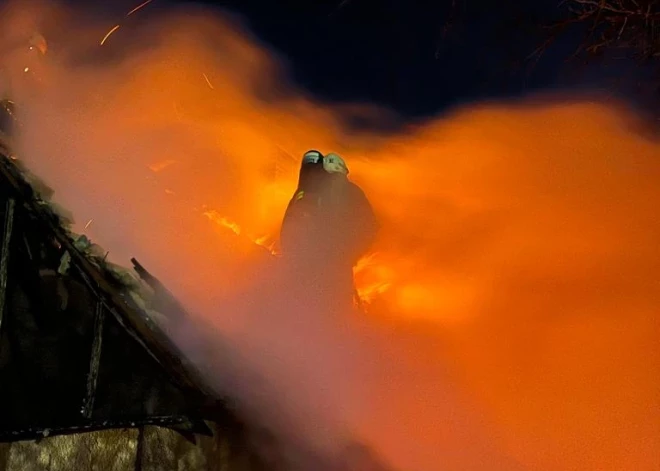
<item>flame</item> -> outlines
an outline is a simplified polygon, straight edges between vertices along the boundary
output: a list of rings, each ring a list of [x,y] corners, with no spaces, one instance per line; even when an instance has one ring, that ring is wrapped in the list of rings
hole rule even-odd
[[[385,300],[394,306],[394,310],[400,314],[405,312],[408,317],[418,317],[426,312],[431,311],[428,315],[432,318],[438,310],[458,309],[446,300],[455,297],[463,290],[453,284],[442,296],[445,302],[439,305],[438,301],[440,291],[439,287],[433,284],[411,283],[396,277],[397,264],[390,261],[379,252],[371,252],[362,257],[354,268],[354,275],[356,283],[356,290],[361,301],[362,308],[367,308],[377,300]],[[246,233],[237,222],[233,221],[222,215],[217,210],[207,210],[202,214],[219,226],[229,230],[238,236],[242,236],[254,244],[266,249],[271,255],[280,255],[276,248],[276,237],[271,235],[253,236]],[[384,299],[385,293],[389,295],[388,300]]]
[[[217,224],[230,230],[237,235],[241,235],[241,229],[239,225],[234,222],[230,221],[224,217],[221,216],[217,211],[213,210],[204,211],[204,215]]]
[[[367,307],[389,290],[396,291],[395,296],[403,302],[397,302],[398,306],[404,309],[415,309],[414,301],[411,295],[411,287],[407,285],[399,285],[395,284],[394,267],[379,259],[379,252],[370,252],[360,259],[354,268],[354,273],[356,281],[356,290],[361,301],[362,307]],[[238,236],[245,236],[251,243],[266,249],[271,255],[281,255],[276,249],[276,236],[270,235],[254,236],[246,234],[238,223],[227,218],[215,210],[207,210],[202,214],[219,226],[229,230]],[[434,294],[426,295],[432,298]]]
[[[275,248],[276,243],[272,237],[267,235],[255,236],[245,233],[239,224],[223,216],[215,210],[207,210],[202,214],[219,226],[228,229],[236,235],[244,237],[252,243],[268,251],[272,255],[279,255]]]
[[[364,305],[368,305],[390,289],[395,281],[394,271],[393,267],[382,260],[379,260],[380,253],[373,252],[366,255],[360,259],[354,268],[354,274],[357,292]]]

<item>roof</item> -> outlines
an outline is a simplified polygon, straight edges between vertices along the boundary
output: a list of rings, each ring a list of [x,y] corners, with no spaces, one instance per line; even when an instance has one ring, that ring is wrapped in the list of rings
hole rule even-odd
[[[185,312],[163,285],[133,258],[137,274],[107,262],[103,251],[85,237],[72,233],[67,226],[67,217],[48,201],[53,192],[20,165],[4,146],[0,146],[0,373],[0,442],[93,430],[154,424],[172,427],[197,433],[211,433],[202,421],[226,414],[222,404],[194,367],[154,321],[149,310],[150,298],[167,298],[168,316],[186,316]]]

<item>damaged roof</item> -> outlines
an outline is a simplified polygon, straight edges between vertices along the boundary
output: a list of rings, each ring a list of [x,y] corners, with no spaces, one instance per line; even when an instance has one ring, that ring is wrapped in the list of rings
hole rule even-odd
[[[203,420],[214,420],[223,408],[220,401],[206,385],[197,371],[154,321],[153,300],[158,298],[168,311],[159,315],[186,316],[184,311],[169,292],[133,258],[136,274],[107,262],[105,252],[86,238],[70,231],[66,215],[49,202],[52,191],[32,175],[2,146],[0,152],[0,347],[0,441],[12,441],[84,431],[155,424],[195,433],[210,433]]]

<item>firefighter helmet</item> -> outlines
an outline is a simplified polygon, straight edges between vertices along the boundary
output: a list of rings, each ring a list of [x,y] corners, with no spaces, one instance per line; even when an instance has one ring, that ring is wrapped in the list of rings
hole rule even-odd
[[[348,176],[349,171],[345,162],[338,154],[334,153],[329,153],[324,157],[323,162],[323,166],[325,170],[329,173],[340,173]]]

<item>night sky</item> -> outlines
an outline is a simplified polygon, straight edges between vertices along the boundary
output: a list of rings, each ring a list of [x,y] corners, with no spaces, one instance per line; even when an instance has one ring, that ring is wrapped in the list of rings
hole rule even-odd
[[[513,0],[509,2],[496,2],[485,0],[453,0],[434,2],[414,0],[318,0],[313,2],[297,0],[230,0],[212,3],[240,14],[259,38],[277,50],[288,62],[294,81],[323,99],[334,101],[370,101],[389,106],[408,117],[432,115],[455,104],[488,98],[510,97],[540,90],[605,89],[631,99],[640,99],[633,86],[642,74],[631,61],[622,60],[620,55],[607,61],[571,59],[585,32],[578,26],[561,35],[536,62],[528,58],[548,37],[548,32],[537,25],[549,24],[562,17],[556,0]]]
[[[451,2],[424,2],[417,0],[348,0],[324,0],[313,2],[290,0],[267,1],[249,0],[232,0],[225,2],[212,2],[242,14],[258,37],[279,51],[289,64],[294,80],[322,98],[333,101],[369,101],[390,106],[406,115],[423,115],[437,112],[449,105],[485,97],[514,95],[530,89],[558,85],[557,72],[562,61],[555,48],[528,74],[522,62],[535,48],[537,40],[541,41],[540,31],[524,30],[531,18],[550,18],[556,11],[555,2],[513,2],[507,7],[482,6],[477,2],[458,3],[454,9]]]
[[[596,90],[628,99],[639,105],[648,104],[647,88],[648,72],[619,54],[606,59],[571,58],[585,33],[584,28],[574,27],[557,38],[536,61],[528,57],[548,38],[548,32],[538,25],[551,23],[563,17],[556,0],[513,0],[509,2],[495,2],[487,0],[449,0],[441,2],[414,0],[249,0],[200,1],[154,0],[130,21],[147,21],[155,15],[174,6],[202,4],[234,15],[266,46],[273,50],[285,64],[293,82],[322,101],[361,103],[372,102],[394,109],[407,119],[434,115],[458,104],[491,98],[515,97],[543,90]],[[95,10],[111,25],[140,2],[133,0],[94,3],[68,0],[80,7]]]

